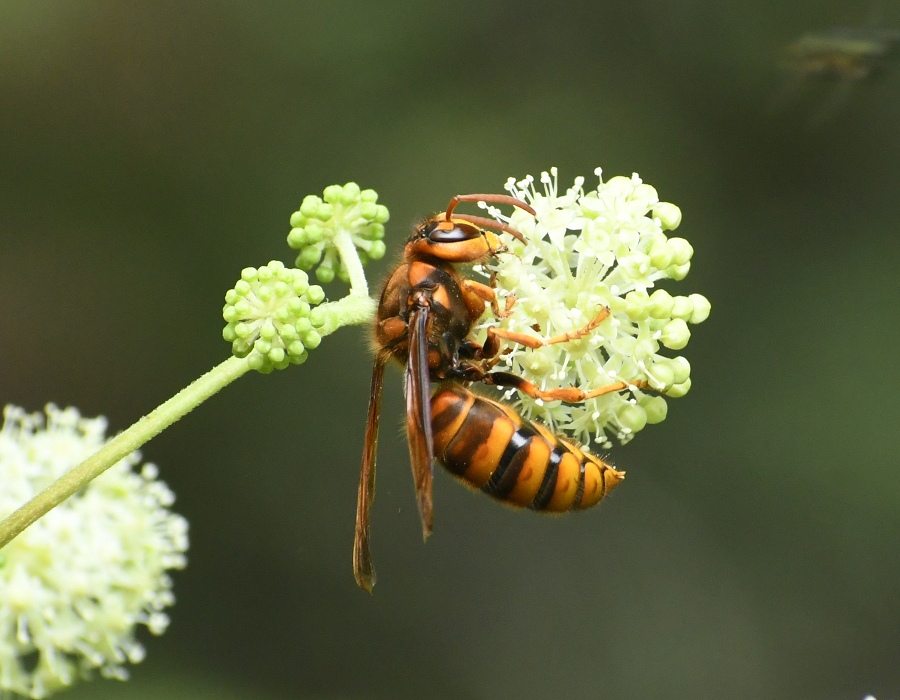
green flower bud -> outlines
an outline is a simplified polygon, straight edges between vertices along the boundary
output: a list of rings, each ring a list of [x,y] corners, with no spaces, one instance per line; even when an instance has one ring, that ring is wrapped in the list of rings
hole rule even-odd
[[[666,418],[667,414],[668,405],[664,398],[660,396],[649,397],[639,405],[645,410],[648,424],[655,424],[660,423]]]
[[[678,267],[691,260],[693,253],[693,248],[686,239],[678,237],[673,237],[668,239],[668,244],[672,253],[672,263]]]
[[[696,293],[689,295],[693,305],[693,310],[689,322],[693,324],[697,324],[706,320],[710,314],[711,306],[710,301],[704,296]]]
[[[303,343],[306,348],[311,349],[315,349],[320,345],[321,341],[321,337],[315,330],[311,330],[305,334],[303,338]]]
[[[691,334],[687,324],[684,320],[677,318],[665,324],[661,331],[660,341],[665,347],[675,350],[679,350],[685,347],[688,343]]]
[[[651,262],[656,269],[663,270],[671,266],[672,256],[672,251],[666,239],[662,237],[652,243],[649,254]]]
[[[308,358],[308,352],[304,349],[302,349],[302,344],[298,341],[288,348],[289,352],[288,359],[289,357],[290,364],[298,365],[304,363]],[[300,352],[295,352],[296,348],[300,348]]]
[[[323,198],[326,202],[333,203],[338,202],[343,193],[343,188],[339,185],[333,185],[326,186],[323,192]]]
[[[324,264],[319,266],[316,270],[316,278],[321,282],[326,284],[330,282],[334,279],[335,273],[334,269],[331,267],[326,267]]]
[[[304,288],[306,293],[303,298],[299,296],[302,292],[297,292],[298,295],[288,300],[285,306],[291,318],[301,319],[309,315],[310,311],[310,304],[305,300],[309,298],[309,287]],[[315,304],[320,302],[310,302]],[[319,286],[315,289],[321,289]]]
[[[650,315],[654,318],[661,319],[668,318],[671,314],[675,302],[673,297],[665,289],[657,289],[649,298],[650,305],[649,310]]]
[[[655,218],[659,219],[663,230],[675,230],[681,224],[682,214],[680,208],[673,204],[668,202],[658,202],[654,208],[652,213]]]
[[[303,231],[302,239],[303,241],[302,246],[313,245],[321,243],[325,236],[325,230],[321,224],[314,222],[310,222]],[[289,245],[291,245],[291,238],[289,234]],[[301,238],[299,235],[294,240]]]
[[[650,314],[650,296],[643,290],[630,291],[625,296],[625,311],[630,318],[635,321],[641,321],[646,319]]]
[[[693,301],[690,297],[682,296],[674,297],[674,303],[671,314],[673,317],[688,321],[691,317],[693,313]]]
[[[317,285],[313,285],[308,288],[305,296],[311,304],[315,305],[320,303],[324,300],[325,296],[323,289]]]
[[[316,219],[322,222],[328,222],[334,215],[334,205],[327,203],[322,203],[318,208],[316,215]]]
[[[296,259],[296,264],[302,269],[310,269],[322,259],[322,249],[315,247],[308,247],[303,249]]]
[[[342,196],[341,200],[343,204],[350,206],[359,202],[361,190],[357,183],[353,182],[347,182],[342,189]]]
[[[678,398],[687,394],[691,386],[691,381],[689,377],[685,382],[673,385],[666,393],[666,396],[674,398]]]
[[[370,259],[377,260],[383,258],[386,252],[386,246],[384,242],[380,240],[374,240],[368,252],[368,256]]]
[[[659,200],[658,193],[655,187],[646,183],[643,183],[636,186],[633,193],[629,198],[633,200],[644,201],[651,204],[656,204]]]
[[[257,293],[261,301],[266,302],[270,301],[273,296],[275,296],[275,290],[270,286],[264,286],[259,289]]]
[[[359,208],[360,216],[370,221],[374,220],[377,214],[377,205],[373,202],[360,202]]]
[[[320,198],[314,195],[308,195],[303,201],[298,212],[294,215],[299,214],[306,219],[310,219],[315,218],[322,201]]]
[[[266,341],[271,341],[277,335],[277,331],[273,323],[269,320],[265,320],[259,330],[259,334],[262,339]]]
[[[667,268],[666,275],[671,279],[677,281],[683,280],[689,272],[691,263],[687,262],[682,265],[674,265]]]
[[[689,361],[684,356],[677,356],[669,361],[673,367],[674,373],[673,384],[680,384],[684,382],[689,378],[691,369]]]
[[[636,433],[645,427],[648,421],[647,411],[640,405],[627,404],[619,410],[617,415],[618,421],[625,432]]]
[[[305,348],[301,340],[295,340],[288,345],[287,349],[289,356],[298,357],[305,354]]]
[[[651,386],[655,389],[663,389],[673,384],[675,377],[675,371],[670,361],[664,359],[657,362],[646,371],[651,380]]]
[[[310,312],[309,321],[316,327],[321,327],[325,325],[328,319],[327,313],[323,309],[315,308]],[[304,332],[302,331],[298,326],[298,331]]]

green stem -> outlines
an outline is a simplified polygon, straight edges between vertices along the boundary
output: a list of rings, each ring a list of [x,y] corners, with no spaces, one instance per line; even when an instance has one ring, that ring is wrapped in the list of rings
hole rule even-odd
[[[250,369],[246,359],[231,357],[202,376],[127,429],[107,442],[99,451],[75,467],[27,503],[0,522],[0,548],[9,543],[12,539],[58,504],[74,494],[98,476],[224,387],[244,374]]]
[[[320,334],[325,337],[342,326],[367,324],[372,321],[376,308],[376,302],[367,295],[352,291],[349,295],[336,301],[324,303],[313,309],[312,316]]]
[[[350,280],[351,295],[363,295],[368,296],[368,287],[362,264],[352,239],[350,231],[342,228],[337,231],[332,239],[340,257],[347,269]]]

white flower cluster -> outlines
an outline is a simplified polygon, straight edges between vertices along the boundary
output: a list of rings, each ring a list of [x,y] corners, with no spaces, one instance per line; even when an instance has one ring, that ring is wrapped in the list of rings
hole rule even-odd
[[[656,190],[635,175],[614,177],[591,190],[584,190],[584,177],[576,178],[573,186],[559,193],[556,168],[541,174],[541,190],[530,176],[518,181],[511,178],[505,186],[509,193],[533,206],[536,218],[517,208],[510,217],[489,206],[488,213],[523,233],[528,245],[509,238],[510,255],[502,255],[480,269],[494,275],[498,295],[517,298],[509,316],[498,320],[489,317],[480,327],[494,325],[509,331],[547,338],[583,329],[608,307],[611,314],[583,338],[532,349],[509,342],[502,358],[503,369],[529,379],[543,391],[572,386],[588,391],[625,381],[629,389],[607,393],[580,403],[546,402],[511,392],[524,416],[537,418],[556,431],[567,433],[587,446],[593,441],[608,449],[610,434],[625,443],[647,424],[663,421],[668,410],[664,397],[681,397],[690,389],[690,365],[684,357],[660,355],[661,349],[682,350],[691,338],[688,323],[698,324],[708,317],[711,305],[703,295],[673,296],[662,288],[651,291],[658,281],[683,279],[689,271],[693,249],[685,239],[664,234],[680,225],[681,213],[676,205],[659,201]]]
[[[29,527],[0,552],[0,696],[10,693],[40,699],[97,670],[104,677],[123,679],[129,674],[124,664],[142,661],[146,651],[135,638],[136,625],[143,624],[154,634],[163,634],[170,620],[163,610],[175,602],[166,570],[185,567],[188,543],[186,519],[167,510],[174,500],[172,492],[157,477],[156,466],[145,463],[138,474],[131,469],[141,460],[134,452]],[[0,435],[0,518],[9,514],[104,444],[106,423],[104,418],[83,419],[75,408],[60,409],[49,404],[45,416],[7,405]]]

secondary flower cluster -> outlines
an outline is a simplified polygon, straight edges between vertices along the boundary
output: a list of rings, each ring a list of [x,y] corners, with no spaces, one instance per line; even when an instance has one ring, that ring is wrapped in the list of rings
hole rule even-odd
[[[530,379],[542,390],[574,386],[587,391],[625,381],[630,386],[624,391],[611,392],[581,403],[543,402],[510,391],[525,416],[538,418],[556,431],[568,433],[586,445],[595,441],[605,448],[610,446],[609,434],[625,443],[647,424],[661,422],[667,415],[666,399],[682,396],[691,388],[690,365],[685,357],[662,355],[661,349],[682,350],[690,338],[689,326],[706,320],[711,306],[703,295],[673,296],[664,289],[651,290],[659,281],[683,279],[689,272],[693,248],[684,238],[667,236],[664,231],[678,228],[682,214],[676,205],[659,201],[656,190],[637,177],[614,177],[591,190],[584,190],[584,177],[576,178],[573,186],[560,193],[555,168],[541,174],[541,189],[536,188],[533,177],[507,181],[506,190],[535,208],[536,218],[518,209],[506,217],[493,207],[487,207],[493,217],[510,224],[525,236],[527,245],[509,238],[510,255],[502,255],[481,270],[495,275],[499,295],[517,298],[509,316],[484,322],[517,332],[550,337],[582,329],[607,307],[612,313],[584,338],[531,349],[512,343],[502,360],[507,370]]]
[[[316,266],[316,278],[323,283],[331,282],[335,276],[350,284],[352,271],[348,267],[346,249],[342,250],[342,246],[354,246],[363,265],[370,259],[378,260],[385,255],[384,226],[390,216],[385,205],[377,204],[377,193],[371,189],[361,190],[356,183],[350,182],[343,186],[333,185],[326,187],[321,198],[315,195],[305,196],[298,211],[294,212],[290,221],[292,228],[288,236],[289,247],[300,251],[296,259],[296,266],[307,271]]]
[[[235,287],[226,293],[223,316],[227,323],[223,331],[223,338],[232,343],[233,353],[238,357],[247,357],[251,367],[263,373],[285,368],[290,364],[302,364],[308,357],[307,350],[317,348],[321,341],[321,336],[310,319],[311,308],[325,298],[321,286],[309,285],[306,273],[300,270],[287,268],[278,260],[258,268],[245,268]]]
[[[174,602],[167,570],[183,568],[188,544],[186,519],[167,510],[174,500],[172,492],[157,477],[157,468],[147,463],[137,472],[132,470],[141,460],[134,452],[29,527],[5,547],[0,555],[0,697],[9,692],[40,699],[98,670],[102,676],[123,679],[128,675],[126,664],[142,661],[146,651],[135,638],[137,625],[144,625],[154,634],[163,634],[170,620],[163,610]],[[105,444],[105,418],[82,418],[75,408],[60,409],[49,404],[45,416],[7,405],[0,434],[0,516],[5,516]]]
[[[235,287],[226,293],[223,316],[227,324],[223,331],[223,338],[232,344],[233,355],[248,360],[249,367],[263,373],[305,362],[309,350],[319,347],[322,337],[342,326],[367,322],[373,316],[375,304],[369,296],[363,265],[370,260],[384,256],[384,224],[389,218],[387,207],[377,203],[377,193],[372,189],[361,190],[357,184],[350,182],[343,186],[333,185],[326,187],[321,198],[312,194],[304,198],[299,210],[292,214],[288,245],[300,251],[295,262],[300,269],[288,268],[278,260],[257,268],[245,268]],[[316,266],[316,277],[323,282],[331,282],[335,275],[350,285],[350,293],[339,300],[322,304],[325,295],[321,287],[310,284],[305,270]]]

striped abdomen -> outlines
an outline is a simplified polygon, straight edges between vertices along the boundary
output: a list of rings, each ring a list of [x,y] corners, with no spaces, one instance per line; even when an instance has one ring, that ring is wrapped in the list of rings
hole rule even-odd
[[[509,406],[478,396],[459,385],[445,385],[437,390],[431,401],[433,435],[435,456],[453,474],[475,488],[512,505],[556,512],[586,508],[596,504],[625,476],[598,458],[553,434],[542,425],[525,420]]]

